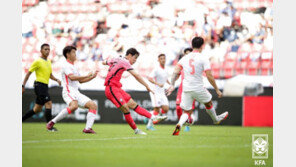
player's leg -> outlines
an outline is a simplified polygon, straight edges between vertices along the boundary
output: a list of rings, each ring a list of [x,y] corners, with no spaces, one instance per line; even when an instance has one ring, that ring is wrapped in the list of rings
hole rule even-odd
[[[215,110],[212,103],[212,95],[204,88],[200,89],[199,91],[195,92],[194,91],[194,96],[196,100],[205,105],[206,111],[213,121],[214,123],[218,122],[218,118]]]
[[[159,114],[160,106],[159,101],[156,95],[150,92],[149,92],[151,100],[152,107],[154,108],[153,111],[152,115],[153,114],[154,115],[158,115]]]
[[[50,96],[48,92],[48,88],[49,87],[45,86],[41,89],[43,89],[42,94],[42,101],[45,105],[45,111],[44,115],[45,115],[46,122],[49,122],[52,118],[52,102]]]
[[[138,129],[132,117],[131,116],[129,109],[128,104],[124,103],[126,104],[124,104],[119,108],[123,113],[126,121],[135,132],[136,132],[137,128]]]
[[[33,109],[29,110],[22,118],[22,122],[23,122],[34,115],[35,114],[39,112],[41,112],[43,105],[37,104],[35,102],[35,107],[34,105]]]
[[[49,97],[49,102],[48,100],[45,104],[45,118],[48,123],[50,120],[52,120],[52,109],[51,111],[52,107],[52,102]],[[54,127],[53,126],[52,128],[47,130],[56,131],[58,130]]]
[[[72,113],[73,112],[78,109],[78,101],[76,100],[74,100],[70,102],[68,107],[62,110],[55,118],[48,122],[47,127],[48,130],[51,130],[54,125],[54,124],[63,119],[68,115]]]
[[[33,116],[35,114],[42,111],[42,108],[47,101],[51,99],[50,98],[48,95],[47,97],[48,93],[48,92],[45,85],[44,87],[44,85],[37,82],[34,82],[34,91],[36,95],[36,99],[34,108],[31,110],[30,110],[23,116],[22,121],[24,121],[29,118]]]
[[[87,104],[84,105],[84,109],[85,108],[89,109],[89,111],[86,117],[86,126],[84,130],[82,131],[85,133],[94,133],[96,132],[92,130],[92,127],[94,123],[96,117],[97,111],[97,105],[91,100],[85,103]]]
[[[130,99],[127,104],[130,107],[128,108],[133,108],[134,111],[141,115],[147,117],[145,118],[152,119],[153,121],[157,120],[161,121],[166,119],[168,117],[164,116],[156,116],[152,114],[145,109],[140,106],[132,99]]]
[[[118,108],[123,112],[124,116],[126,121],[135,132],[135,134],[141,134],[145,135],[147,133],[143,132],[142,134],[142,131],[138,129],[132,117],[131,116],[128,105],[127,104],[121,93],[120,88],[114,87],[106,86],[105,90],[105,94],[108,99]]]
[[[183,112],[182,111],[182,107],[181,109],[180,104],[176,104],[176,111],[178,119],[179,120]]]
[[[188,121],[192,123],[194,121],[193,118],[194,120],[193,112],[195,108],[195,100],[194,98],[192,105],[192,113],[190,115],[189,120],[191,121]],[[184,131],[185,132],[189,132],[190,130],[190,126],[186,125]]]
[[[181,116],[179,120],[173,133],[173,135],[179,135],[179,133],[183,125],[188,119],[189,117],[190,119],[190,116],[193,110],[192,109],[192,104],[194,99],[192,95],[192,92],[182,92],[182,95],[181,106],[184,111],[184,112]]]
[[[180,86],[177,93],[176,104],[176,112],[178,119],[179,120],[182,114],[182,109],[180,105],[182,96],[182,87],[181,86],[183,85],[180,85]]]
[[[148,130],[150,130],[154,131],[155,129],[153,125],[154,124],[152,119],[148,119],[148,122],[146,128]],[[152,114],[155,116],[159,114],[159,112],[160,108],[158,107],[154,107]]]
[[[68,107],[64,109],[54,118],[50,122],[56,123],[63,119],[68,115],[72,113],[76,110],[78,109],[78,101],[76,100],[74,100],[70,102]]]
[[[167,111],[168,113],[169,107],[169,103],[166,95],[164,94],[162,94],[160,99],[161,105],[161,110],[162,108],[161,113],[164,115],[166,115]]]
[[[154,93],[149,92],[151,100],[151,103],[154,108],[152,112],[152,114],[156,116],[157,115],[159,114],[160,106],[158,105],[157,98]],[[151,130],[154,131],[155,129],[153,126],[153,121],[152,119],[148,119],[148,122],[146,128],[147,130]]]
[[[226,119],[228,116],[228,112],[225,112],[217,116],[215,109],[213,106],[212,101],[211,101],[207,103],[204,103],[204,104],[206,108],[207,113],[209,114],[212,119],[215,125],[216,124],[220,124],[221,121]]]
[[[45,114],[44,112],[45,116],[46,122],[49,122],[52,118],[52,101],[51,100],[45,103]]]

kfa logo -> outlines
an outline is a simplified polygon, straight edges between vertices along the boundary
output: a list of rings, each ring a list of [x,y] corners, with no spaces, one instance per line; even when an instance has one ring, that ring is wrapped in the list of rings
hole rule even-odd
[[[268,145],[269,147],[268,140],[268,134],[253,134],[252,137],[252,158],[255,159],[260,159],[262,160],[255,160],[255,165],[266,165],[265,161],[263,160],[262,159],[268,159]]]

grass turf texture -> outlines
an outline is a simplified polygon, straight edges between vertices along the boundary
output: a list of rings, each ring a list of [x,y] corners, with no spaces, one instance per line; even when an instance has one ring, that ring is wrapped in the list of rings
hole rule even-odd
[[[86,134],[81,133],[86,124],[74,123],[60,123],[56,125],[58,132],[49,132],[45,130],[45,123],[22,123],[22,161],[23,167],[92,167],[131,166],[151,167],[178,166],[187,167],[191,166],[208,167],[220,167],[224,166],[231,167],[255,166],[252,157],[252,134],[269,134],[269,158],[265,160],[266,166],[272,166],[273,152],[273,128],[251,128],[228,126],[191,126],[191,132],[180,131],[180,136],[172,136],[175,125],[155,125],[156,131],[146,131],[144,125],[138,125],[139,128],[147,132],[148,136],[135,135],[127,124],[95,124],[93,128],[97,133],[96,135]]]

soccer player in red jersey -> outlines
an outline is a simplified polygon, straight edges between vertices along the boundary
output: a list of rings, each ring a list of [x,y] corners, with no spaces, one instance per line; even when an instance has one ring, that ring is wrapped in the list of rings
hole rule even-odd
[[[105,94],[108,99],[118,108],[123,112],[126,121],[135,132],[137,134],[146,135],[146,133],[137,128],[135,123],[130,114],[130,109],[133,109],[137,113],[148,118],[154,120],[161,121],[167,118],[167,116],[155,116],[153,115],[145,109],[139,106],[131,97],[128,93],[121,89],[122,85],[120,82],[120,80],[124,71],[128,71],[132,75],[134,76],[136,80],[146,87],[147,91],[154,93],[149,87],[147,83],[143,79],[132,67],[135,62],[140,54],[135,48],[131,48],[126,51],[125,57],[112,58],[111,60],[105,61],[103,63],[104,65],[108,65],[109,67],[108,73],[104,83],[105,87]]]

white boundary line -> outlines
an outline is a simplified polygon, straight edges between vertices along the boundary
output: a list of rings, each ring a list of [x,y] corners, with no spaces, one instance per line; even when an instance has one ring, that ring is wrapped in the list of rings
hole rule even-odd
[[[34,140],[22,141],[22,144],[37,143],[53,142],[67,142],[72,141],[70,142],[75,141],[99,141],[114,140],[122,140],[133,139],[146,138],[144,137],[121,137],[117,138],[106,138],[92,139],[86,138],[88,139],[68,139],[52,140]]]

